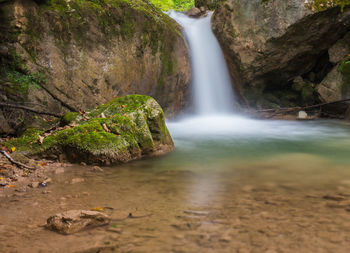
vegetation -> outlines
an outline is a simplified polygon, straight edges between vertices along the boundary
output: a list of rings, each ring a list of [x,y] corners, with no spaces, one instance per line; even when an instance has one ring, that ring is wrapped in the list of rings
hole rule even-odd
[[[308,8],[314,11],[322,11],[332,7],[340,6],[343,11],[344,6],[350,5],[350,0],[311,0],[309,1],[305,1]],[[266,3],[270,1],[271,0],[263,0],[260,2],[265,3]]]
[[[350,0],[314,0],[309,3],[307,3],[307,6],[311,9],[317,11],[321,11],[327,9],[331,7],[339,6],[343,9],[346,5],[350,5]]]
[[[151,0],[152,4],[159,8],[163,11],[168,11],[172,9],[178,11],[185,11],[190,9],[194,7],[194,0]]]
[[[29,129],[19,138],[14,139],[4,144],[9,148],[14,147],[19,151],[24,151],[34,154],[55,154],[66,153],[69,157],[70,153],[79,154],[72,160],[87,159],[87,161],[101,162],[104,158],[108,157],[115,162],[126,161],[140,156],[141,152],[144,153],[153,152],[158,143],[167,144],[172,144],[171,138],[165,124],[165,117],[159,105],[151,97],[138,95],[128,95],[128,96],[117,98],[106,104],[101,105],[95,109],[82,116],[77,113],[68,112],[63,118],[62,122],[69,125],[49,133],[36,129]]]

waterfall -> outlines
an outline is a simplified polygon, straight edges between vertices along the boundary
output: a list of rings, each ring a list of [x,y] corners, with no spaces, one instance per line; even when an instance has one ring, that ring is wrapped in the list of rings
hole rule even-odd
[[[192,81],[194,105],[195,113],[200,115],[219,114],[228,114],[233,112],[234,95],[229,74],[223,54],[219,44],[211,28],[211,20],[212,12],[206,17],[196,19],[190,18],[184,14],[173,11],[169,11],[168,15],[178,22],[183,27],[183,31],[188,43],[190,53],[192,69]]]

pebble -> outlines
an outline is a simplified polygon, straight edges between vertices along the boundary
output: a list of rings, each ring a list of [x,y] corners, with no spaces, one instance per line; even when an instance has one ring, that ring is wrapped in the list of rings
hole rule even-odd
[[[96,172],[103,172],[104,171],[101,167],[97,166],[93,166],[91,169],[91,171]]]
[[[60,174],[64,173],[64,168],[60,167],[62,168],[58,168],[55,170],[55,174]]]
[[[75,178],[71,180],[71,184],[76,184],[77,183],[84,182],[84,179],[82,178]]]
[[[32,188],[36,188],[39,187],[39,182],[32,182],[29,184],[27,185]]]

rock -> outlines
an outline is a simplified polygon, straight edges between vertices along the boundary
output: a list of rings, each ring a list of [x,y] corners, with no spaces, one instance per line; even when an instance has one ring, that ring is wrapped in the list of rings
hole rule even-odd
[[[331,8],[321,12],[314,12],[306,7],[304,1],[294,0],[289,1],[281,0],[268,1],[254,0],[228,0],[218,4],[212,19],[213,29],[223,49],[238,95],[243,103],[255,107],[271,107],[271,103],[262,103],[261,100],[266,100],[269,93],[280,99],[277,105],[297,106],[304,105],[302,100],[298,101],[302,94],[292,89],[293,81],[298,76],[308,76],[311,72],[316,73],[316,82],[321,81],[331,68],[332,64],[328,58],[328,50],[349,31],[350,19],[350,7],[345,7],[343,13],[340,13],[340,8]],[[286,99],[289,105],[282,101]],[[317,99],[316,92],[313,99]]]
[[[202,13],[201,10],[195,7],[186,12],[186,16],[187,15],[190,17],[196,17],[194,18],[200,17]]]
[[[103,213],[95,211],[77,210],[72,210],[65,212],[52,216],[48,218],[46,227],[49,229],[65,235],[72,234],[81,231],[85,229],[109,224],[111,220],[109,216]]]
[[[101,167],[97,166],[93,166],[91,169],[91,171],[96,172],[103,172],[104,171]]]
[[[304,111],[299,111],[298,114],[298,119],[307,119],[308,118],[308,114]]]
[[[71,184],[73,184],[80,183],[86,181],[82,178],[74,178],[73,180],[72,178]]]
[[[198,8],[205,7],[206,9],[213,10],[215,9],[218,3],[219,2],[224,0],[195,0],[195,6]]]
[[[32,188],[38,188],[39,186],[39,182],[31,182],[28,186]]]
[[[0,86],[0,93],[9,97],[9,103],[30,103],[36,109],[43,110],[42,106],[35,106],[35,104],[44,105],[46,110],[60,114],[68,110],[75,111],[85,110],[107,102],[116,97],[132,94],[142,94],[155,97],[169,117],[181,111],[188,103],[189,87],[191,76],[190,63],[186,45],[181,33],[181,28],[176,22],[144,0],[124,1],[113,1],[112,5],[99,1],[87,5],[85,0],[74,2],[74,12],[68,8],[67,1],[49,1],[44,5],[38,5],[32,0],[27,1],[8,1],[0,6],[1,32],[0,46],[9,46],[10,57],[1,58],[1,66],[0,81],[5,84]],[[6,126],[0,118],[0,130],[10,132],[12,128],[19,134],[23,127],[48,125],[48,121],[22,110],[3,110]],[[23,87],[17,83],[18,79],[29,80],[34,77],[35,81],[28,86]],[[17,73],[21,73],[21,77],[8,80],[7,76],[13,76]],[[22,67],[16,72],[11,72],[11,66]],[[45,81],[44,89],[35,82]],[[22,115],[20,116],[11,119],[11,115]]]
[[[89,119],[85,120],[81,115],[74,120],[75,126],[56,130],[46,137],[41,145],[32,146],[30,142],[38,138],[39,132],[35,131],[25,135],[18,139],[12,140],[7,144],[11,146],[11,141],[22,144],[16,146],[18,150],[21,150],[29,156],[35,156],[43,158],[51,158],[53,154],[74,163],[84,162],[88,164],[101,164],[105,165],[109,163],[117,164],[148,156],[160,155],[173,150],[174,146],[173,142],[165,123],[165,117],[161,107],[153,98],[147,96],[135,95],[131,95],[123,97],[117,98],[88,112]],[[104,123],[111,132],[106,132],[103,127]],[[105,113],[105,118],[100,118],[101,113]]]
[[[204,13],[208,10],[203,6],[199,8],[199,9],[201,13]]]
[[[60,174],[64,173],[64,168],[60,167],[62,168],[59,168],[55,169],[55,174]]]
[[[333,68],[316,88],[316,89],[322,102],[328,103],[344,99],[350,98],[350,57],[348,56],[343,59],[335,66]],[[323,107],[323,111],[335,115],[340,114],[347,118],[347,114],[350,110],[350,104],[345,102],[346,103],[338,103],[334,105]]]
[[[338,41],[328,50],[329,58],[330,62],[334,64],[336,64],[338,63],[348,55],[350,51],[350,32],[348,32],[344,37]]]

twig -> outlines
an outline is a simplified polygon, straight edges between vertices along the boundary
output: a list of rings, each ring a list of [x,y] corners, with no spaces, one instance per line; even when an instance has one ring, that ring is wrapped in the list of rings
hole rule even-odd
[[[18,162],[14,160],[13,159],[10,155],[5,152],[7,151],[0,151],[11,163],[19,167],[20,168],[22,168],[30,170],[36,170],[36,168],[28,166],[22,163]]]
[[[53,116],[53,117],[60,118],[64,116],[59,114],[49,112],[41,111],[36,110],[32,108],[20,105],[9,104],[5,103],[0,103],[0,107],[5,107],[21,109],[25,110],[38,114]]]
[[[256,110],[256,112],[267,112],[284,111],[293,111],[306,109],[310,109],[320,107],[327,105],[328,105],[345,102],[350,101],[350,98],[347,99],[339,100],[331,102],[326,103],[322,103],[314,105],[301,107],[292,107],[282,108],[270,109]]]

